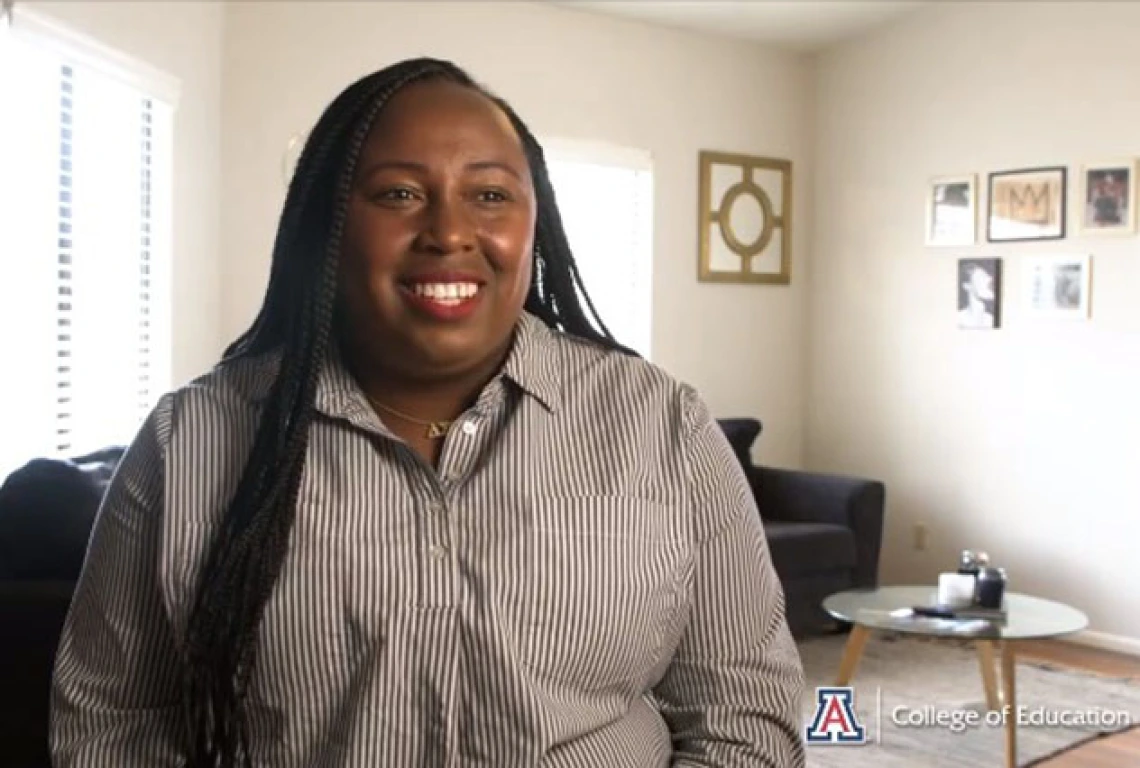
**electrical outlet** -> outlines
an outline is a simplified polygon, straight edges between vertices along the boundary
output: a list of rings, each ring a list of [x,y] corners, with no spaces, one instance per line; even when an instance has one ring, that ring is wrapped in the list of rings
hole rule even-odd
[[[917,551],[926,551],[928,543],[928,529],[926,523],[915,523],[914,530],[914,549]]]

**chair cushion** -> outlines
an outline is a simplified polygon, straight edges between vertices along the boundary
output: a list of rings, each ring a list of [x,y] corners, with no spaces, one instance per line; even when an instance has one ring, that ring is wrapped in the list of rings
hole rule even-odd
[[[90,532],[102,497],[124,451],[120,446],[71,460],[57,459],[35,459],[10,474],[0,488],[0,578],[20,579],[75,580],[82,565]]]
[[[748,468],[752,465],[751,452],[752,446],[762,430],[761,422],[755,419],[747,418],[717,419],[718,424],[724,433],[741,465]]]
[[[852,530],[841,525],[807,522],[789,522],[765,520],[763,524],[769,544],[772,559],[778,574],[783,579],[793,578],[821,571],[852,568],[856,565],[856,542]]]

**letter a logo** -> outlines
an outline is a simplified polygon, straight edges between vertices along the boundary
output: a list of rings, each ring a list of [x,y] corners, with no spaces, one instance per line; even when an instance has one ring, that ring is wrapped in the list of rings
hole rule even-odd
[[[810,744],[859,745],[866,743],[866,730],[859,722],[854,709],[854,690],[848,687],[817,688],[817,705],[815,713],[806,733],[806,741]]]

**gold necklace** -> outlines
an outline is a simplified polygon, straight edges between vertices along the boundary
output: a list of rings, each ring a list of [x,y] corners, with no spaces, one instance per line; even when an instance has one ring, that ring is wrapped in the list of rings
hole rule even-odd
[[[452,420],[434,421],[424,420],[404,413],[388,406],[366,395],[367,399],[376,407],[408,422],[426,427],[424,436],[428,439],[440,439],[447,435],[454,421]]]

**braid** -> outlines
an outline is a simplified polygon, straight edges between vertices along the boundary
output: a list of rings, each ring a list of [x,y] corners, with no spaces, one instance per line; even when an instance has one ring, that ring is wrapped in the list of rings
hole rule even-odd
[[[338,258],[356,162],[374,118],[395,92],[410,82],[430,76],[456,76],[445,63],[423,60],[398,66],[365,79],[347,89],[324,113],[300,157],[281,217],[266,300],[253,326],[227,349],[226,358],[279,350],[280,367],[237,489],[209,551],[186,636],[184,702],[190,758],[189,768],[235,768],[251,764],[243,706],[254,664],[257,629],[286,554],[303,473],[318,376],[329,347],[335,311]]]
[[[263,305],[251,326],[226,349],[223,361],[271,352],[281,360],[239,482],[208,550],[189,619],[183,650],[183,705],[189,768],[245,768],[252,763],[244,704],[254,670],[258,628],[288,550],[304,469],[319,374],[330,348],[335,323],[339,256],[358,157],[377,115],[397,91],[414,81],[442,77],[482,92],[505,111],[522,141],[533,179],[537,204],[533,276],[525,307],[551,327],[627,352],[609,333],[585,291],[558,213],[541,147],[509,105],[488,93],[452,63],[431,59],[409,60],[364,78],[347,88],[324,112],[306,142],[287,193],[274,246],[270,276]]]
[[[542,147],[513,109],[503,99],[491,98],[507,114],[523,145],[531,171],[537,202],[536,241],[534,275],[525,308],[552,327],[630,354],[634,352],[618,343],[600,317],[584,285],[566,235],[557,205],[555,192],[549,176]],[[585,300],[586,309],[578,302],[578,296]]]

